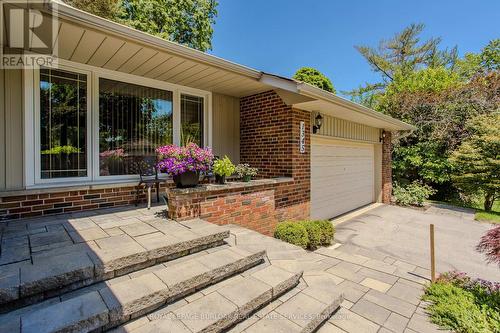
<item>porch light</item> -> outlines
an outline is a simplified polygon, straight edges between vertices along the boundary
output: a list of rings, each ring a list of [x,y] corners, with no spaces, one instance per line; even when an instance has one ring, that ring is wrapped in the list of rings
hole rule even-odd
[[[379,142],[382,143],[383,142],[385,137],[386,137],[386,133],[384,132],[382,132],[381,136],[379,138]]]
[[[316,134],[320,129],[322,125],[322,122],[323,118],[321,114],[319,112],[314,119],[313,132],[313,134]]]

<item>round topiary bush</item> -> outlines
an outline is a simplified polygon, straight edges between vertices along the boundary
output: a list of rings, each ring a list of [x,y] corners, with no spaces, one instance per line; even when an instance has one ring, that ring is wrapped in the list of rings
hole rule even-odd
[[[331,221],[325,220],[315,220],[310,223],[317,226],[315,227],[322,231],[321,232],[320,245],[323,246],[331,245],[334,235],[335,230],[333,225]]]
[[[318,248],[322,244],[323,232],[320,225],[318,223],[314,223],[314,221],[302,221],[298,223],[301,224],[306,229],[309,242],[307,248],[314,250]]]
[[[291,222],[283,222],[278,224],[274,234],[274,237],[289,243],[299,246],[303,248],[307,248],[309,244],[309,240],[308,233],[305,227],[301,223]]]

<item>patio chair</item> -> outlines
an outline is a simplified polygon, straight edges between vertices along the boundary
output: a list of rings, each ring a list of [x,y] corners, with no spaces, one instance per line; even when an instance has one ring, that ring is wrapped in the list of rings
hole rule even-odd
[[[140,181],[136,188],[136,200],[135,204],[137,207],[139,200],[140,190],[142,186],[147,190],[148,210],[151,206],[151,190],[154,185],[156,189],[157,202],[160,202],[160,183],[167,181],[164,179],[160,179],[158,174],[157,161],[157,156],[145,156],[136,158],[133,164],[134,172],[135,173],[140,175]]]

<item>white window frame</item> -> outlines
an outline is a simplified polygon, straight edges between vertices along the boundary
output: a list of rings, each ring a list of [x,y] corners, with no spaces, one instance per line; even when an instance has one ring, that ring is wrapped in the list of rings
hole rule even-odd
[[[36,102],[34,109],[34,129],[35,127],[34,138],[35,152],[34,156],[35,184],[60,183],[66,183],[74,181],[88,181],[92,179],[91,169],[92,163],[92,139],[91,134],[88,130],[91,125],[92,95],[92,87],[91,83],[92,79],[92,74],[90,71],[63,65],[61,65],[56,68],[51,68],[57,71],[57,69],[73,73],[84,74],[87,76],[87,101],[86,126],[87,134],[86,138],[87,162],[87,177],[71,177],[49,178],[41,178],[41,149],[40,145],[41,141],[40,120],[41,115],[40,111],[40,68],[36,68],[33,70],[34,78],[34,93],[33,95]]]
[[[24,70],[24,97],[25,105],[24,110],[25,130],[25,184],[27,188],[45,187],[49,185],[72,185],[101,184],[130,181],[139,179],[139,175],[101,176],[99,168],[99,79],[104,78],[159,89],[171,91],[173,95],[173,144],[180,145],[180,94],[187,94],[204,98],[203,141],[205,147],[212,147],[212,93],[207,91],[134,75],[91,66],[62,59],[58,59],[58,65],[52,68],[87,74],[87,87],[88,91],[87,102],[87,166],[88,172],[86,177],[76,177],[45,179],[41,179],[40,152],[40,98],[39,84],[40,80],[39,68]]]

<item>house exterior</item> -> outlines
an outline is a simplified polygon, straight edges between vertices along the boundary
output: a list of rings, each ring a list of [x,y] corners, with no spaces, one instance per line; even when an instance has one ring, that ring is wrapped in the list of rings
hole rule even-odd
[[[212,148],[216,156],[229,156],[234,163],[248,163],[258,168],[260,181],[240,186],[214,187],[202,193],[198,190],[169,193],[169,206],[172,216],[179,219],[199,216],[220,224],[231,223],[242,224],[265,233],[271,232],[278,221],[285,219],[330,218],[373,202],[389,202],[391,191],[391,158],[390,145],[392,133],[413,130],[412,126],[307,84],[269,74],[167,41],[92,15],[55,1],[47,1],[38,9],[45,22],[55,22],[57,27],[54,42],[58,65],[45,64],[21,69],[1,68],[0,74],[0,219],[23,218],[130,204],[134,201],[134,187],[138,178],[127,164],[127,157],[150,153],[159,145],[192,141]],[[42,24],[34,34],[41,36],[51,29]],[[5,53],[13,48],[6,37],[1,43]],[[6,36],[12,28],[5,19],[2,25]],[[249,206],[246,212],[237,207]],[[318,129],[317,117],[323,122]]]

